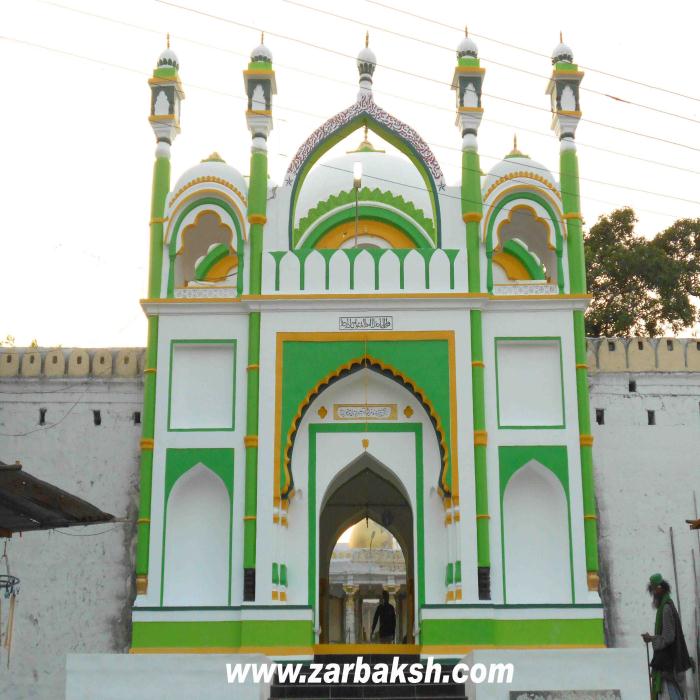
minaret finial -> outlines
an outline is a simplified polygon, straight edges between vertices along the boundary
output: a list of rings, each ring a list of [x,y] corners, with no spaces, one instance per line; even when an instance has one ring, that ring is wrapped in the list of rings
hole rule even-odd
[[[261,31],[261,38],[260,43],[263,44],[264,44],[264,31]]]
[[[170,36],[169,31],[166,35],[166,46],[169,50],[170,46]]]
[[[469,26],[465,25],[465,37],[468,37],[468,27]]]
[[[513,140],[513,150],[516,151],[518,150],[517,145],[517,134],[514,133]]]
[[[369,43],[369,33],[370,32],[366,31],[365,42],[365,47],[368,47]]]
[[[559,36],[560,43],[563,43],[563,34],[561,30],[560,29]]]

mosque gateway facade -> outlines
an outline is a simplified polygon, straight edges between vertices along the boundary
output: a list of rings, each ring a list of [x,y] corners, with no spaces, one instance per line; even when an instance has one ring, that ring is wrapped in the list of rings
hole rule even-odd
[[[477,136],[482,116],[481,91],[485,76],[474,42],[467,36],[459,44],[452,86],[456,96],[455,144],[462,144],[462,180],[448,185],[430,147],[410,126],[382,109],[372,94],[376,55],[367,45],[358,54],[359,93],[347,108],[317,128],[299,148],[279,186],[268,180],[267,139],[272,129],[276,84],[271,52],[263,43],[254,50],[244,76],[251,147],[249,178],[215,153],[177,177],[170,175],[170,156],[179,128],[182,90],[177,56],[168,48],[151,77],[151,123],[157,140],[151,209],[149,290],[142,304],[149,323],[145,358],[136,557],[136,594],[131,613],[131,655],[153,663],[164,654],[262,654],[274,660],[303,659],[369,641],[366,604],[388,590],[398,609],[397,642],[413,653],[455,660],[472,650],[606,649],[599,571],[584,315],[587,303],[575,133],[580,118],[579,85],[583,76],[566,44],[556,46],[549,85],[553,129],[559,140],[559,179],[516,147],[486,175],[481,172]],[[69,664],[76,688],[89,673]],[[336,158],[327,153],[342,141],[344,152]]]

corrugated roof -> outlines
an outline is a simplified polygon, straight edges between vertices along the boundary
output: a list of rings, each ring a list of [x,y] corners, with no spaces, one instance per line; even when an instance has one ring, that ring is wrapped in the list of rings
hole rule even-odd
[[[0,462],[0,536],[9,536],[11,533],[108,522],[113,520],[114,516],[102,511],[88,502],[69,493],[47,482],[34,477],[23,470],[20,463],[10,465]]]

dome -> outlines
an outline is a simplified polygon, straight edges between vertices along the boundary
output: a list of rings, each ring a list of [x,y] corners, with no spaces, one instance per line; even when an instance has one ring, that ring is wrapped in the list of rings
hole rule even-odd
[[[177,194],[181,189],[199,178],[206,177],[210,178],[215,177],[232,184],[235,188],[239,190],[244,197],[247,197],[247,184],[241,173],[231,166],[224,162],[217,153],[214,153],[200,163],[190,168],[183,173],[177,181],[172,191]]]
[[[373,51],[367,45],[358,52],[357,61],[358,69],[361,74],[367,73],[372,75],[375,69],[377,60]]]
[[[272,62],[272,54],[269,48],[262,43],[251,52],[250,57],[252,62],[259,61]]]
[[[469,36],[465,35],[460,42],[457,48],[457,55],[459,59],[466,56],[474,58],[477,58],[478,54],[478,50],[476,44]]]
[[[552,53],[552,63],[555,64],[558,62],[563,61],[573,63],[573,53],[571,49],[566,43],[560,42],[555,48]]]
[[[538,178],[543,178],[557,187],[557,183],[552,174],[545,166],[523,154],[516,151],[507,156],[493,167],[488,173],[483,183],[483,192],[487,192],[492,186],[496,182],[502,178],[509,175],[522,172],[531,173]]]
[[[301,188],[295,212],[295,224],[320,202],[325,201],[332,195],[352,190],[354,164],[358,162],[362,164],[362,188],[377,189],[390,192],[396,196],[402,196],[406,202],[411,202],[429,218],[433,216],[430,196],[420,172],[416,168],[408,159],[374,150],[360,150],[332,159],[317,163],[310,171]]]
[[[387,530],[375,522],[370,520],[368,524],[364,519],[357,523],[352,527],[348,544],[349,549],[370,549],[370,542],[372,549],[393,549],[393,535]],[[372,536],[373,531],[376,535]]]
[[[173,50],[168,47],[160,54],[157,64],[158,67],[167,66],[171,66],[178,70],[179,70],[179,62],[177,56]]]

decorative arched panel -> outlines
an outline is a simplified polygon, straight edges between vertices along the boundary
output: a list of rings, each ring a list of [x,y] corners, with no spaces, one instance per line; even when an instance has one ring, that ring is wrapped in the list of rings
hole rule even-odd
[[[165,606],[223,606],[231,604],[232,500],[233,468],[233,451],[228,449],[169,449],[166,458],[166,473],[163,542],[163,576],[161,584],[161,604]]]
[[[564,604],[573,602],[572,566],[566,449],[555,447],[501,447],[499,451],[501,474],[501,510],[504,601],[509,604]],[[546,466],[536,457],[528,459],[528,451],[536,453],[552,466]]]
[[[238,205],[231,199],[226,198],[216,191],[202,196],[196,196],[190,201],[183,202],[174,210],[166,232],[165,242],[168,252],[167,296],[172,298],[176,287],[193,280],[202,282],[235,286],[237,295],[242,294],[244,278],[244,217]]]
[[[446,188],[445,179],[438,162],[431,150],[415,130],[376,105],[371,94],[363,93],[353,105],[331,118],[313,132],[296,153],[285,175],[285,185],[292,187],[289,221],[289,245],[292,249],[297,243],[294,239],[294,220],[297,200],[304,181],[310,170],[317,161],[336,144],[359,128],[365,126],[394,146],[411,160],[422,176],[431,199],[436,235],[436,245],[440,248],[441,240],[440,211],[437,194]]]

